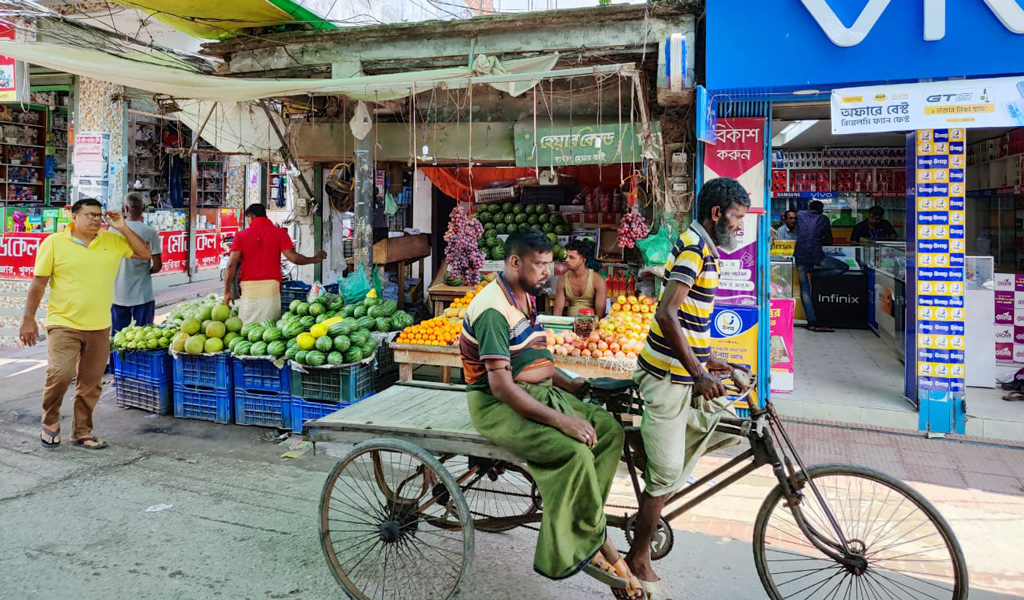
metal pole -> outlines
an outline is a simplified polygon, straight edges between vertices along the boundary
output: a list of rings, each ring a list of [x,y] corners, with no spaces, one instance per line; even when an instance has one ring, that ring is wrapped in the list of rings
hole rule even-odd
[[[189,251],[188,268],[189,280],[197,271],[196,244],[196,230],[198,206],[198,173],[197,154],[192,153],[189,155],[190,161],[190,191],[188,227],[189,235],[188,245]]]
[[[361,263],[368,277],[372,270],[372,257],[373,233],[372,226],[375,173],[373,157],[373,138],[372,131],[362,138],[355,141],[355,166],[354,235],[353,245],[354,255],[354,267]]]

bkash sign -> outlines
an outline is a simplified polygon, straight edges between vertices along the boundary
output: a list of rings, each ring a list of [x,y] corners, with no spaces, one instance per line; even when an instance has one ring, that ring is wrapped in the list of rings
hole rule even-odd
[[[1019,56],[1024,55],[1024,7],[1021,0],[782,0],[715,0],[707,5],[707,80],[709,90],[718,91],[749,89],[783,91],[820,90],[853,83],[910,82],[922,79],[1006,75],[1024,72]]]

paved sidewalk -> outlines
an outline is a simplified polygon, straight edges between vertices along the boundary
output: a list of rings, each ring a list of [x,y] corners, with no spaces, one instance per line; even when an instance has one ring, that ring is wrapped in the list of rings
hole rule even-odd
[[[208,280],[174,286],[155,292],[156,307],[161,308],[171,306],[186,301],[207,296],[210,294],[219,294],[223,293],[223,282],[216,279]]]

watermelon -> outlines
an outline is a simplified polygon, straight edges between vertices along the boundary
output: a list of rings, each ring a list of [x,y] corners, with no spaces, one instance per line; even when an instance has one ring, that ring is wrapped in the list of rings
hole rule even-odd
[[[294,299],[289,305],[289,310],[292,314],[293,313],[297,312],[298,306],[303,302],[299,299]]]
[[[281,331],[275,327],[270,327],[272,328],[265,329],[262,336],[262,340],[269,343],[280,339],[284,336]]]
[[[250,352],[252,356],[265,356],[267,353],[267,343],[262,341],[258,341],[253,343],[251,347]]]
[[[374,340],[370,340],[361,346],[361,350],[364,358],[369,357],[373,355],[376,349],[376,347],[373,341]]]
[[[290,360],[295,360],[296,355],[299,351],[298,346],[290,346],[286,351],[284,355],[285,359]]]
[[[324,305],[329,304],[330,300],[330,295],[326,293],[322,293],[313,299],[313,303]]]
[[[382,316],[375,320],[375,327],[378,332],[389,332],[391,325],[391,321],[387,318]]]
[[[339,366],[344,364],[344,357],[341,351],[331,351],[327,356],[327,364],[334,366]]]
[[[333,338],[333,346],[335,350],[342,352],[348,350],[351,345],[350,339],[345,335],[338,335]]]
[[[314,350],[309,352],[306,357],[306,361],[308,365],[315,366],[322,366],[326,361],[326,355],[319,351]]]
[[[366,315],[371,318],[375,319],[381,316],[380,311],[380,307],[375,305],[376,306],[370,306],[367,311]]]
[[[321,323],[329,318],[329,317],[328,313],[318,314],[315,320],[315,323]]]
[[[367,297],[364,301],[365,305],[368,307],[376,306],[380,304],[380,300],[378,298],[374,297]]]
[[[259,324],[266,329],[267,328],[273,327],[275,326],[275,322],[271,319],[268,318],[260,322]]]
[[[279,340],[270,342],[267,346],[267,354],[273,357],[277,358],[286,355],[286,347],[284,342]]]
[[[251,343],[246,340],[242,340],[236,344],[233,353],[240,356],[244,356],[249,355],[251,348]],[[242,338],[235,338],[238,339]]]
[[[291,338],[287,340],[286,345],[287,348],[296,347],[298,346],[298,342],[296,338]]]
[[[300,320],[300,325],[302,326],[303,330],[307,330],[313,326],[316,322],[315,317],[307,315],[308,316],[303,316]]]
[[[301,316],[305,316],[309,314],[309,310],[310,306],[307,302],[300,302],[294,311],[297,314]]]
[[[367,316],[367,317],[358,318],[356,321],[356,327],[359,329],[364,329],[368,330],[375,324],[375,319]]]
[[[358,319],[367,316],[367,306],[357,305],[354,311],[352,316]]]
[[[228,350],[232,352],[234,351],[235,346],[243,340],[245,338],[239,337],[235,337],[229,342],[228,346]]]
[[[248,333],[255,327],[259,325],[256,323],[248,323],[243,326],[240,332],[240,335],[245,338],[248,338]]]
[[[369,333],[363,329],[359,329],[354,331],[348,336],[352,345],[355,346],[360,346],[365,343],[368,338],[369,340]]]
[[[390,317],[396,313],[397,309],[397,302],[392,300],[385,300],[380,306],[381,316],[386,317]]]
[[[303,350],[299,350],[295,355],[295,362],[302,364],[307,364],[307,357],[310,351]]]
[[[283,337],[290,338],[294,338],[304,331],[304,327],[302,325],[299,321],[292,321],[281,331]]]
[[[309,315],[316,316],[320,315],[326,312],[325,308],[322,304],[314,302],[316,303],[311,304],[308,309]]]
[[[352,363],[357,362],[363,359],[363,355],[361,349],[358,347],[353,347],[344,353],[344,358],[346,363]]]
[[[330,310],[336,312],[341,310],[344,306],[344,299],[340,296],[335,296],[329,306]]]
[[[355,311],[356,305],[345,305],[342,309],[341,316],[345,318],[349,318],[353,316]]]
[[[333,344],[332,339],[328,336],[322,336],[316,340],[315,346],[318,351],[325,353],[330,352],[333,348]]]
[[[339,322],[330,327],[327,334],[333,337],[346,334],[349,330],[348,326],[342,324],[345,322]]]
[[[248,341],[252,342],[256,342],[261,340],[265,330],[261,325],[257,325],[251,329],[247,337]]]

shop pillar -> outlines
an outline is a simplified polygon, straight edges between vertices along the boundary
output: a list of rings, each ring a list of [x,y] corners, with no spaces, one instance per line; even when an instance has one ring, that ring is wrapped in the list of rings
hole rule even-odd
[[[356,195],[354,205],[354,268],[361,263],[368,277],[372,270],[372,255],[373,237],[372,224],[375,172],[375,168],[373,156],[373,138],[371,130],[361,139],[357,138],[355,146],[355,189]]]
[[[964,129],[917,130],[907,136],[907,303],[905,395],[919,407],[919,428],[930,433],[965,433],[965,200],[966,138]]]

